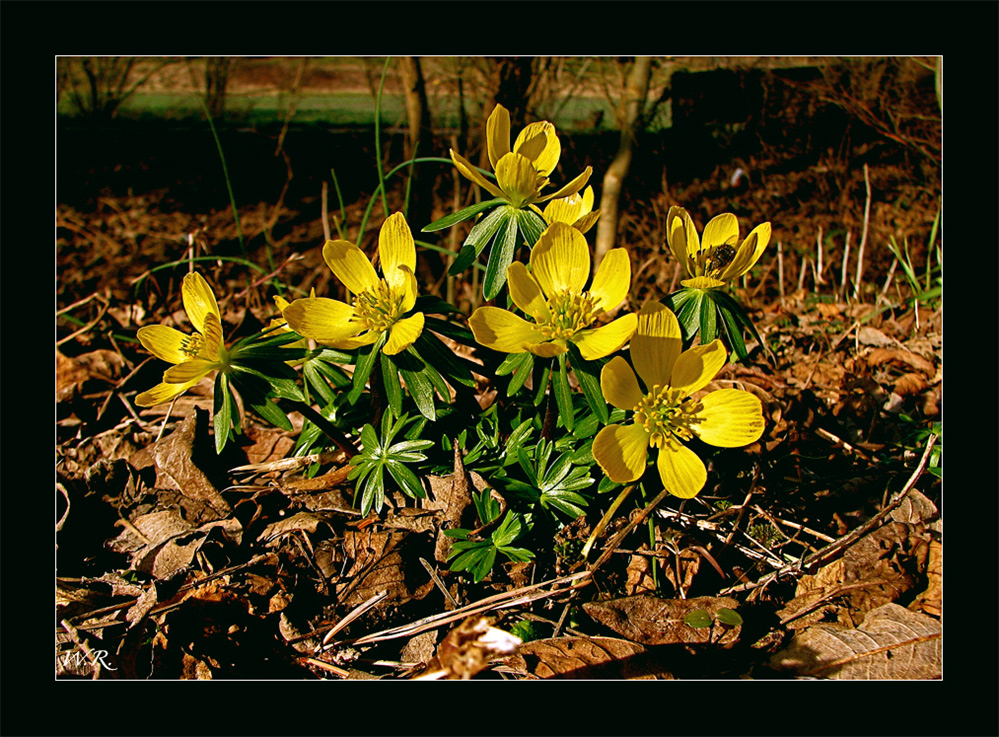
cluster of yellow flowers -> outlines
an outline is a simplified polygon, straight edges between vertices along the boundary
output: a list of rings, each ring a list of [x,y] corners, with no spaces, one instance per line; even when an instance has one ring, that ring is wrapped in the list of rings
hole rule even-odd
[[[529,264],[514,262],[506,270],[510,299],[525,317],[493,305],[477,308],[467,320],[477,342],[495,351],[551,358],[568,351],[571,342],[585,361],[605,359],[629,344],[630,363],[620,354],[608,360],[600,372],[600,387],[606,402],[630,414],[628,424],[609,424],[596,435],[592,448],[594,458],[610,479],[620,483],[635,481],[645,473],[650,447],[659,451],[656,463],[664,487],[677,497],[693,497],[706,485],[706,466],[686,444],[692,437],[718,447],[740,447],[756,441],[765,429],[760,400],[738,388],[702,392],[729,359],[721,339],[682,350],[682,334],[675,314],[658,301],[647,302],[638,313],[625,314],[601,326],[600,319],[625,304],[631,285],[631,262],[626,248],[610,249],[591,278],[591,256],[584,235],[596,222],[589,168],[552,194],[542,195],[562,151],[552,123],[531,123],[520,132],[511,149],[509,113],[498,105],[487,121],[487,155],[495,173],[495,184],[453,150],[450,155],[460,174],[515,208],[534,210],[548,225],[530,251]],[[288,327],[321,345],[346,350],[382,341],[382,353],[393,356],[412,346],[424,329],[424,313],[414,310],[417,298],[415,242],[402,212],[387,217],[379,233],[377,252],[380,274],[360,248],[345,240],[329,240],[322,249],[325,262],[352,295],[353,303],[313,296],[281,303]],[[142,327],[137,337],[155,356],[175,364],[164,376],[164,383],[139,396],[136,403],[145,406],[169,401],[226,362],[218,305],[203,278],[194,272],[183,280],[184,305],[196,331],[192,336],[164,326]],[[736,216],[727,213],[711,220],[700,235],[687,211],[674,206],[667,216],[668,245],[685,272],[684,287],[716,288],[741,276],[757,261],[770,239],[770,223],[758,226],[740,243]]]

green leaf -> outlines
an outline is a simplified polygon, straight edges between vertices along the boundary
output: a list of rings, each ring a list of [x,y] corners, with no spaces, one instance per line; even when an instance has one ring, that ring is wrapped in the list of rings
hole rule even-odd
[[[376,512],[380,511],[384,503],[384,483],[383,466],[377,465],[372,472],[367,478],[364,485],[361,508],[362,516],[367,516],[373,508]]]
[[[683,330],[685,343],[691,341],[698,331],[700,326],[700,315],[703,303],[705,299],[703,290],[688,290],[694,294],[679,308],[679,311],[676,315]]]
[[[355,404],[363,392],[377,357],[380,353],[382,347],[387,339],[387,333],[383,333],[376,342],[360,349],[357,362],[352,381],[352,387],[348,395],[348,400],[351,404]]]
[[[483,295],[486,300],[494,299],[506,283],[506,270],[512,263],[516,245],[517,227],[516,209],[506,207],[502,229],[497,233],[490,252],[483,283]]]
[[[723,624],[731,626],[739,626],[743,624],[743,619],[736,611],[728,608],[720,608],[716,614],[716,619]]]
[[[231,420],[230,395],[229,396],[228,377],[224,372],[220,371],[216,377],[213,416],[216,451],[220,455],[230,435]]]
[[[385,465],[389,473],[398,485],[401,491],[412,498],[424,498],[426,494],[418,478],[411,470],[401,463],[395,461],[389,460]]]
[[[308,361],[302,365],[302,372],[304,381],[306,388],[311,387],[322,400],[322,404],[327,405],[334,401],[336,395],[331,389],[325,378],[325,374],[316,365],[323,365],[322,362]]]
[[[375,449],[380,447],[376,433],[373,427],[369,424],[365,424],[362,428],[360,435],[365,455],[370,455]]]
[[[532,248],[537,243],[547,226],[546,222],[531,209],[517,210],[518,223],[521,231],[527,244]]]
[[[503,520],[491,536],[492,544],[498,547],[509,545],[519,537],[523,530],[523,524],[519,516],[511,511],[508,510]]]
[[[706,628],[711,627],[713,621],[710,614],[705,610],[698,609],[690,612],[684,617],[684,622],[688,625],[694,628]]]
[[[444,217],[422,228],[422,232],[435,232],[452,226],[459,223],[467,220],[486,210],[506,202],[502,199],[494,199],[476,203]]]
[[[570,342],[568,345],[571,365],[588,406],[602,424],[607,424],[609,416],[609,411],[600,386],[599,371],[602,365],[598,362],[588,362],[583,359],[576,345]]]
[[[553,371],[553,388],[561,419],[567,430],[571,432],[574,427],[574,411],[572,403],[572,396],[567,376],[566,361],[566,353],[558,355],[558,369]]]
[[[429,368],[425,368],[425,373],[403,370],[401,372],[409,393],[421,414],[428,419],[432,421],[436,419],[436,410],[434,400],[434,389],[428,375],[435,372]]]
[[[453,381],[465,386],[474,387],[475,381],[469,370],[456,359],[454,352],[443,343],[438,337],[428,330],[424,330],[414,344],[406,350]],[[443,391],[440,396],[445,397],[449,396],[449,392]]]
[[[706,344],[711,342],[717,338],[717,309],[715,303],[709,292],[701,299],[700,310],[700,320],[699,324],[700,338],[702,344]]]
[[[486,246],[492,239],[499,228],[510,218],[510,207],[498,207],[473,226],[465,240],[455,260],[449,269],[449,275],[456,275],[462,272],[478,258]]]
[[[382,378],[387,401],[392,414],[396,417],[401,416],[402,412],[403,390],[400,382],[398,369],[391,357],[381,353],[380,359]]]

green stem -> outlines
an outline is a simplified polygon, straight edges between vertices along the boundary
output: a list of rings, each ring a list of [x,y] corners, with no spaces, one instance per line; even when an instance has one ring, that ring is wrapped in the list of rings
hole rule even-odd
[[[298,409],[304,417],[314,424],[325,434],[342,450],[347,454],[348,458],[352,457],[358,454],[358,450],[343,433],[317,411],[310,406],[303,403],[298,403]]]

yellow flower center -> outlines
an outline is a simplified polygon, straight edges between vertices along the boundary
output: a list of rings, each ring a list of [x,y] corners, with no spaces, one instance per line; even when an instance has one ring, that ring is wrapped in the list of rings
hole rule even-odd
[[[566,292],[558,292],[548,299],[550,318],[548,322],[540,328],[542,333],[547,339],[558,340],[569,339],[579,331],[589,326],[600,312],[589,293],[573,294]]]
[[[707,276],[719,279],[719,275],[734,259],[737,252],[733,246],[725,244],[699,251],[695,256],[689,256],[690,272],[696,276]]]
[[[183,338],[180,348],[181,352],[190,357],[196,357],[199,353],[204,345],[204,337],[200,334],[195,332]]]
[[[687,398],[678,390],[655,385],[634,409],[636,422],[640,424],[651,434],[650,444],[658,448],[677,442],[691,439],[692,433],[689,428],[694,423],[694,414],[698,408],[698,402],[691,398]]]
[[[382,280],[379,283],[357,296],[354,303],[355,319],[365,324],[368,329],[378,332],[383,332],[389,329],[403,314],[403,303],[404,295],[395,293],[386,281]]]

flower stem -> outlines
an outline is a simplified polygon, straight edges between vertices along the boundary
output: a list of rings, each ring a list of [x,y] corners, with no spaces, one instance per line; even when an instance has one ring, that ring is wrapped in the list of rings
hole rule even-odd
[[[635,488],[637,484],[631,484],[623,489],[612,503],[599,522],[591,533],[584,546],[581,553],[582,560],[586,559],[595,541],[607,526],[619,507],[627,498]]]
[[[313,423],[325,434],[342,450],[347,454],[348,458],[352,457],[358,454],[358,450],[343,433],[317,411],[310,406],[299,402],[298,407],[303,416]]]

